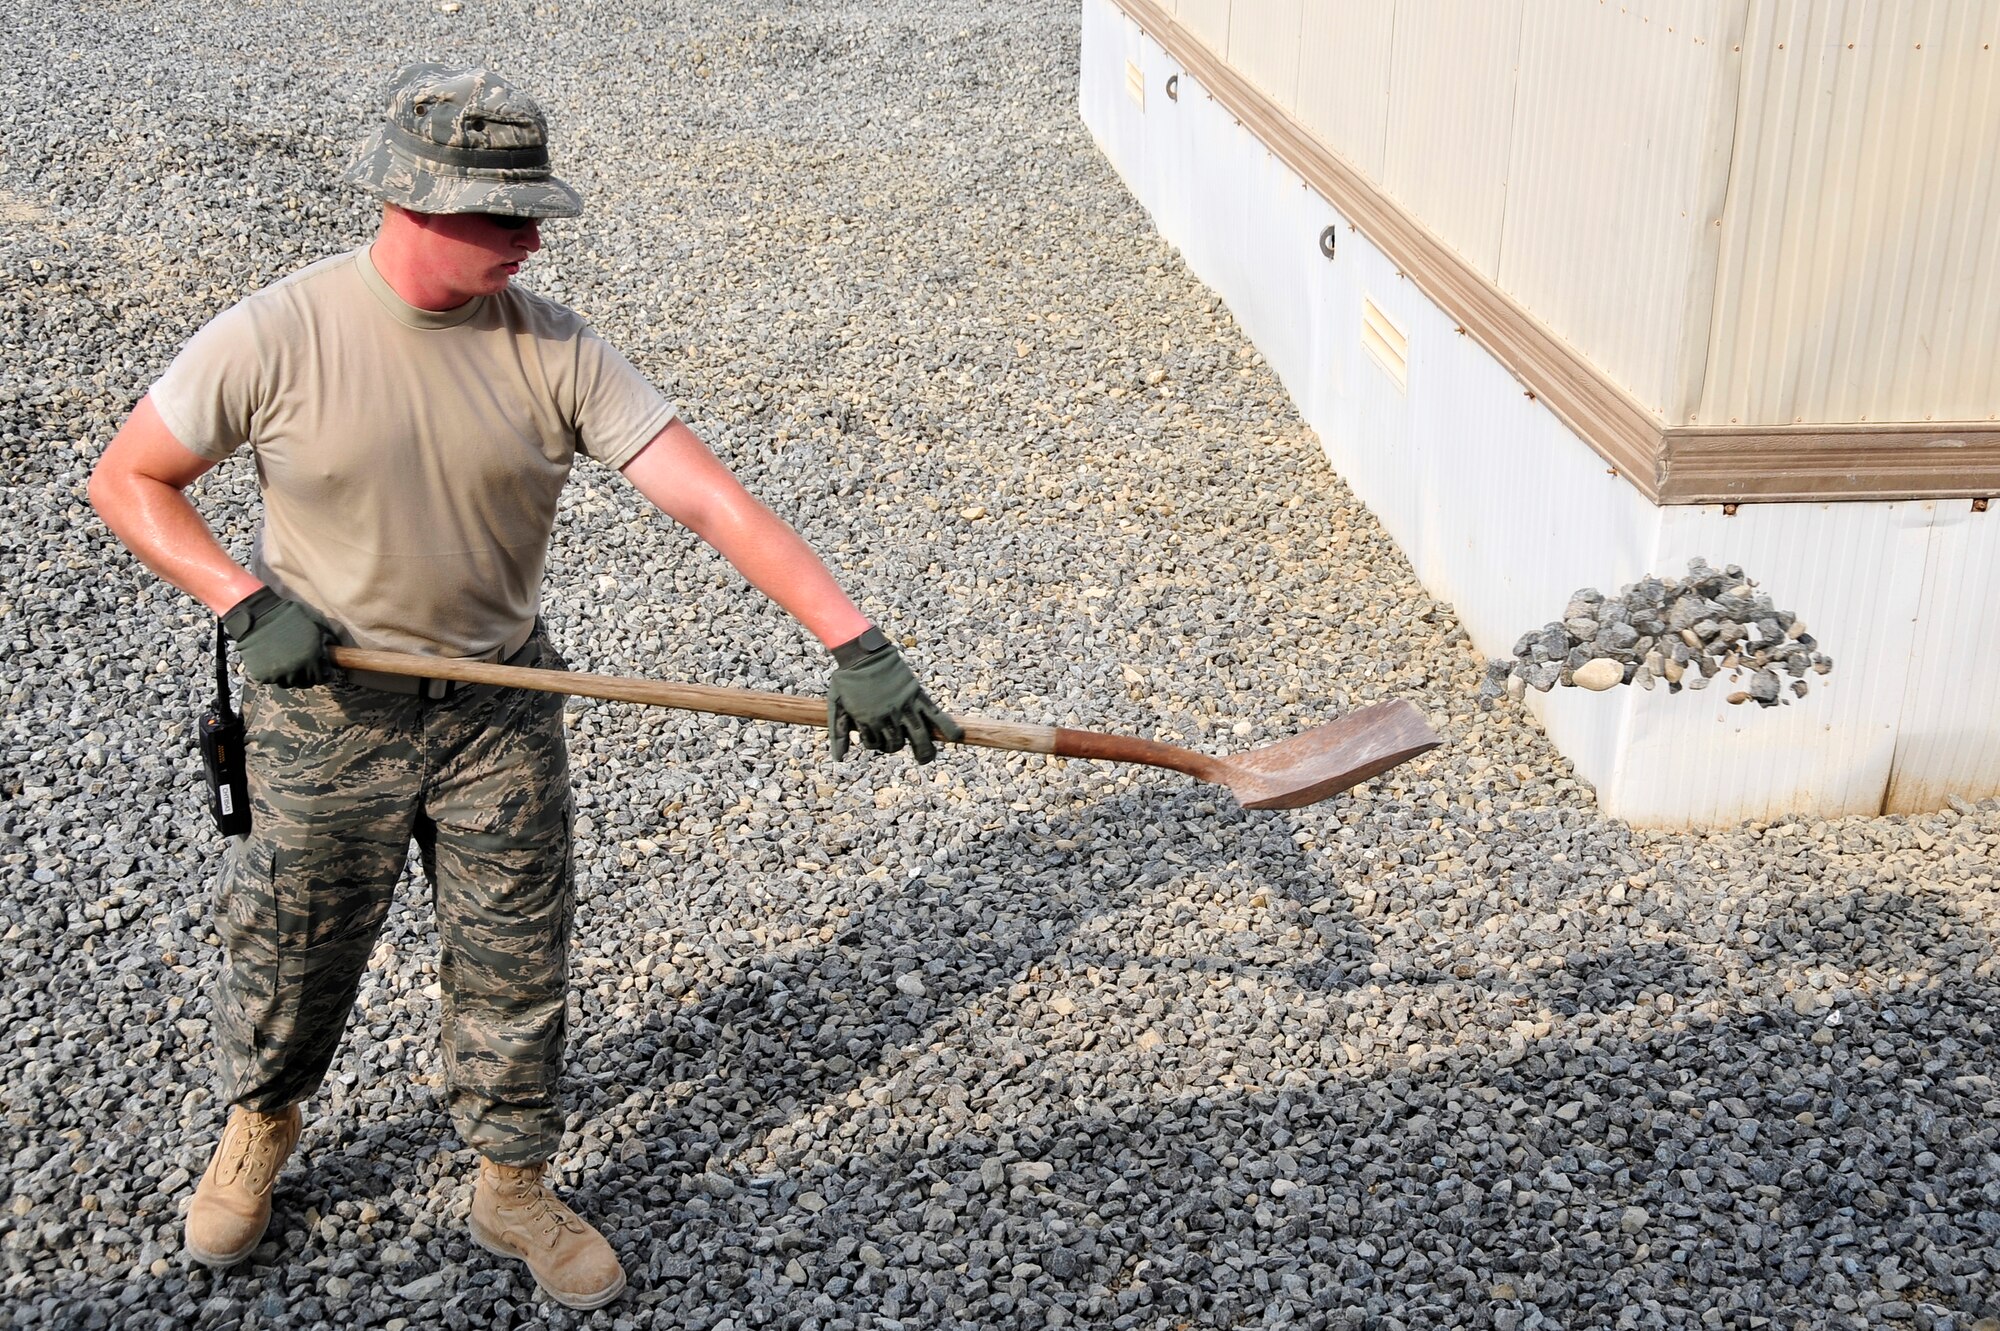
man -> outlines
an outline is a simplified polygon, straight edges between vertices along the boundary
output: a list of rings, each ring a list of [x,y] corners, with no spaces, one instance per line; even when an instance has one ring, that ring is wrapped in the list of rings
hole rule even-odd
[[[648,382],[571,311],[510,284],[541,244],[539,219],[578,215],[582,202],[549,168],[545,121],[535,103],[492,72],[416,65],[400,74],[385,117],[344,177],[384,203],[380,230],[369,247],[316,263],[245,299],[203,328],[135,408],[92,474],[92,505],[147,566],[215,611],[237,644],[244,667],[253,832],[230,848],[219,907],[226,957],[213,1009],[229,1120],[186,1216],[188,1252],[218,1268],[247,1257],[266,1232],[273,1180],[299,1138],[300,1107],[326,1074],[413,838],[439,917],[447,1103],[459,1132],[481,1155],[469,1225],[482,1247],[522,1259],[552,1298],[579,1309],[608,1303],[625,1285],[616,1255],[541,1180],[562,1128],[554,1092],[565,1035],[571,808],[558,696],[336,670],[326,654],[331,643],[560,667],[536,614],[557,496],[578,450],[621,471],[649,501],[704,539],[833,651],[829,719],[836,759],[857,731],[869,748],[933,757],[932,735],[963,737],[795,532],[750,496]],[[255,455],[264,513],[248,569],[231,561],[183,491],[246,442]]]

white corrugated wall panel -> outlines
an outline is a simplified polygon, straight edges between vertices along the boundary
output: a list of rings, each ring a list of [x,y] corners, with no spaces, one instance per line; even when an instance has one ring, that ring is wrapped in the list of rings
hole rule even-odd
[[[1126,64],[1141,62],[1145,49],[1154,46],[1137,25],[1113,5],[1085,5],[1082,15],[1079,99],[1084,122],[1135,194],[1143,195],[1147,184],[1146,119],[1143,109],[1130,98],[1126,83]]]
[[[1347,234],[1335,265],[1352,268],[1347,301],[1328,310],[1323,347],[1339,365],[1340,399],[1329,423],[1310,421],[1340,473],[1408,555],[1425,518],[1423,499],[1413,481],[1421,471],[1411,431],[1412,412],[1407,388],[1400,388],[1364,348],[1361,338],[1363,300],[1372,300],[1405,331],[1412,325],[1400,300],[1417,295],[1408,283],[1397,278],[1393,264],[1356,232]],[[1330,430],[1347,432],[1336,437]]]
[[[1182,75],[1178,108],[1190,171],[1185,234],[1173,238],[1194,270],[1217,292],[1241,292],[1247,281],[1244,227],[1244,204],[1254,157],[1261,158],[1265,151],[1256,138],[1240,128],[1220,104],[1206,96],[1192,77]]]
[[[1499,265],[1499,285],[1654,413],[1678,424],[1696,406],[1707,349],[1717,227],[1728,186],[1744,0],[1626,0],[1618,4],[1529,4],[1525,9]]]
[[[1302,317],[1309,330],[1309,355],[1316,371],[1296,395],[1303,419],[1315,430],[1332,467],[1345,478],[1365,505],[1370,498],[1354,480],[1355,453],[1359,446],[1358,416],[1354,409],[1349,380],[1359,370],[1354,325],[1360,300],[1359,265],[1336,261],[1309,267],[1300,291],[1303,304]],[[1348,222],[1317,194],[1309,192],[1307,203],[1320,227],[1337,226],[1343,248],[1347,246]]]
[[[1724,214],[1715,310],[1700,417],[1702,424],[2000,419],[2000,5],[1991,0],[1918,0],[1869,4],[1856,0],[1758,0],[1750,13],[1731,197]]]
[[[1383,523],[1430,592],[1453,605],[1479,651],[1504,656],[1522,631],[1548,621],[1578,586],[1627,582],[1647,572],[1657,530],[1657,511],[1541,405],[1527,398],[1511,375],[1410,284],[1378,250],[1345,226],[1336,259],[1311,270],[1300,290],[1310,308],[1316,376],[1297,399],[1336,470]],[[1575,690],[1534,700],[1553,738],[1587,781],[1602,782],[1614,770],[1622,739],[1619,716],[1592,711]],[[1407,388],[1400,390],[1361,345],[1361,306],[1372,298],[1408,340]],[[1314,194],[1321,218],[1338,224],[1338,213]]]
[[[1527,398],[1511,375],[1410,284],[1377,249],[1344,227],[1337,259],[1310,271],[1301,292],[1309,305],[1318,373],[1298,400],[1336,470],[1390,532],[1429,591],[1453,605],[1480,652],[1504,656],[1520,633],[1548,621],[1579,586],[1632,580],[1647,571],[1658,514],[1628,483],[1608,474],[1600,459],[1543,406]],[[1618,715],[1593,712],[1571,690],[1533,704],[1559,746],[1586,780],[1600,783],[1612,773],[1622,740]],[[1407,387],[1400,390],[1361,344],[1361,302],[1371,298],[1408,338]],[[1328,203],[1312,196],[1326,221],[1339,217]]]
[[[1249,132],[1237,126],[1245,141],[1246,167],[1243,194],[1234,204],[1243,213],[1240,234],[1253,279],[1230,304],[1240,323],[1294,399],[1315,371],[1310,322],[1300,317],[1298,287],[1309,279],[1310,265],[1326,263],[1319,253],[1312,201],[1316,198],[1296,173]]]
[[[1527,397],[1507,370],[1469,338],[1455,334],[1453,321],[1427,302],[1411,336],[1413,434],[1419,441],[1426,512],[1413,559],[1428,585],[1453,600],[1476,643],[1490,656],[1506,656],[1521,633],[1556,618],[1572,593],[1585,585],[1614,586],[1645,574],[1652,551],[1657,512],[1630,484],[1608,472],[1601,459],[1542,404]]]
[[[1950,795],[1975,801],[2000,795],[2000,775],[1993,756],[2000,751],[2000,513],[1971,512],[1971,500],[1936,500],[1921,601],[1911,644],[1911,669],[1902,704],[1887,812],[1912,812],[1939,808]],[[1836,656],[1836,678],[1843,666]]]
[[[1289,114],[1296,114],[1303,15],[1307,0],[1231,0],[1227,57],[1231,67],[1249,80]]]
[[[1731,517],[1718,505],[1662,508],[1657,570],[1678,574],[1696,554],[1717,565],[1738,563],[1779,606],[1799,613],[1836,665],[1831,676],[1809,676],[1811,693],[1789,705],[1767,709],[1725,701],[1733,688],[1725,671],[1702,693],[1616,690],[1632,710],[1617,772],[1605,793],[1608,805],[1635,822],[1711,824],[1809,811],[1825,816],[1877,813],[1890,782],[1899,714],[1910,669],[1910,625],[1917,611],[1929,540],[1931,505],[1915,502],[1898,504],[1745,504]]]
[[[1413,338],[1411,376],[1424,375],[1412,429],[1426,468],[1420,479],[1424,519],[1416,562],[1427,587],[1454,607],[1483,656],[1506,657],[1521,633],[1549,622],[1580,586],[1617,586],[1645,574],[1657,526],[1657,511],[1625,481],[1608,473],[1600,458],[1541,404],[1526,397],[1510,373],[1434,308],[1418,325],[1422,349]],[[1581,777],[1602,787],[1623,746],[1623,717],[1591,706],[1599,696],[1572,689],[1530,696],[1532,709]]]
[[[1416,218],[1490,280],[1497,278],[1522,21],[1522,0],[1457,0],[1451,3],[1406,3],[1397,5],[1393,37],[1383,186]]]
[[[1310,326],[1314,381],[1299,398],[1303,416],[1319,436],[1330,463],[1405,551],[1422,522],[1422,504],[1412,480],[1419,469],[1411,447],[1409,398],[1365,351],[1361,339],[1363,300],[1373,297],[1398,321],[1407,318],[1397,307],[1398,299],[1416,295],[1396,273],[1394,266],[1358,233],[1340,224],[1335,259],[1307,268],[1307,279],[1299,289],[1300,318]],[[1326,200],[1307,191],[1308,225],[1336,223],[1338,216]]]
[[[1227,57],[1232,0],[1178,0],[1175,10],[1177,21],[1217,55]]]
[[[1148,207],[1161,234],[1176,245],[1182,244],[1193,194],[1185,185],[1190,141],[1185,131],[1189,105],[1207,100],[1196,82],[1152,39],[1141,34],[1140,65],[1145,77],[1147,109],[1143,122],[1145,188],[1138,190],[1142,202]],[[1178,75],[1179,101],[1167,96],[1167,79]]]
[[[1296,119],[1313,136],[1373,182],[1382,181],[1388,118],[1390,63],[1396,8],[1392,0],[1310,0],[1303,12]]]

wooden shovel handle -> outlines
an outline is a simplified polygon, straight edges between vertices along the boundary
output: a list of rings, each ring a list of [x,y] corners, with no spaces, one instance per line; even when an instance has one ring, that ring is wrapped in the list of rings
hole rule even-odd
[[[826,702],[783,693],[501,665],[493,663],[336,646],[331,653],[334,663],[343,668],[402,676],[511,687],[806,726],[826,726],[828,719]],[[1057,752],[1057,728],[967,717],[954,717],[967,733],[964,742],[987,748],[1052,754]]]
[[[993,749],[1132,763],[1178,771],[1206,782],[1227,786],[1246,808],[1292,808],[1327,797],[1441,742],[1409,703],[1383,703],[1258,750],[1226,759],[1139,737],[967,717],[953,718],[964,728],[964,743]],[[342,668],[390,675],[519,688],[809,726],[826,725],[828,709],[823,701],[779,693],[532,668],[350,648],[333,648],[332,661]]]

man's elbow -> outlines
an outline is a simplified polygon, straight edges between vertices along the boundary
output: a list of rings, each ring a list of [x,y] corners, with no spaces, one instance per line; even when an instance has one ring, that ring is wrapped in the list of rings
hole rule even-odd
[[[86,485],[86,498],[94,512],[115,533],[123,537],[130,522],[145,510],[152,493],[176,489],[171,482],[151,475],[133,464],[133,460],[117,447],[115,441],[93,467]]]
[[[113,468],[108,464],[108,456],[99,458],[89,475],[86,491],[87,501],[99,518],[110,524],[117,502],[116,496],[118,485]]]

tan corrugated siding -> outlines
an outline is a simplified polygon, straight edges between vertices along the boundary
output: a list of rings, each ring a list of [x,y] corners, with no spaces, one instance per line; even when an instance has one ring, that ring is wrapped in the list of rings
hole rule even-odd
[[[1908,420],[1984,421],[2000,418],[2000,49],[2000,5],[1991,0],[1924,0],[1871,4],[1797,0],[1757,0],[1744,39],[1742,103],[1731,193],[1723,219],[1715,308],[1699,422],[1709,426]]]
[[[1390,101],[1382,183],[1387,192],[1485,277],[1497,278],[1522,17],[1522,0],[1492,0],[1478,4],[1398,4],[1391,56]]]
[[[1300,60],[1300,40],[1306,0],[1230,0],[1228,59],[1231,65],[1287,112],[1296,115]]]
[[[1665,421],[1684,420],[1700,394],[1715,262],[1716,221],[1726,197],[1736,107],[1737,52],[1747,0],[1628,0],[1620,4],[1529,4],[1524,11],[1517,98],[1514,109],[1498,282],[1502,288]]]
[[[1233,0],[1179,0],[1174,10],[1178,22],[1213,52],[1227,59],[1231,6]]]
[[[1388,116],[1390,63],[1396,6],[1391,0],[1310,0],[1302,17],[1297,119],[1306,130],[1370,180],[1381,182]]]

